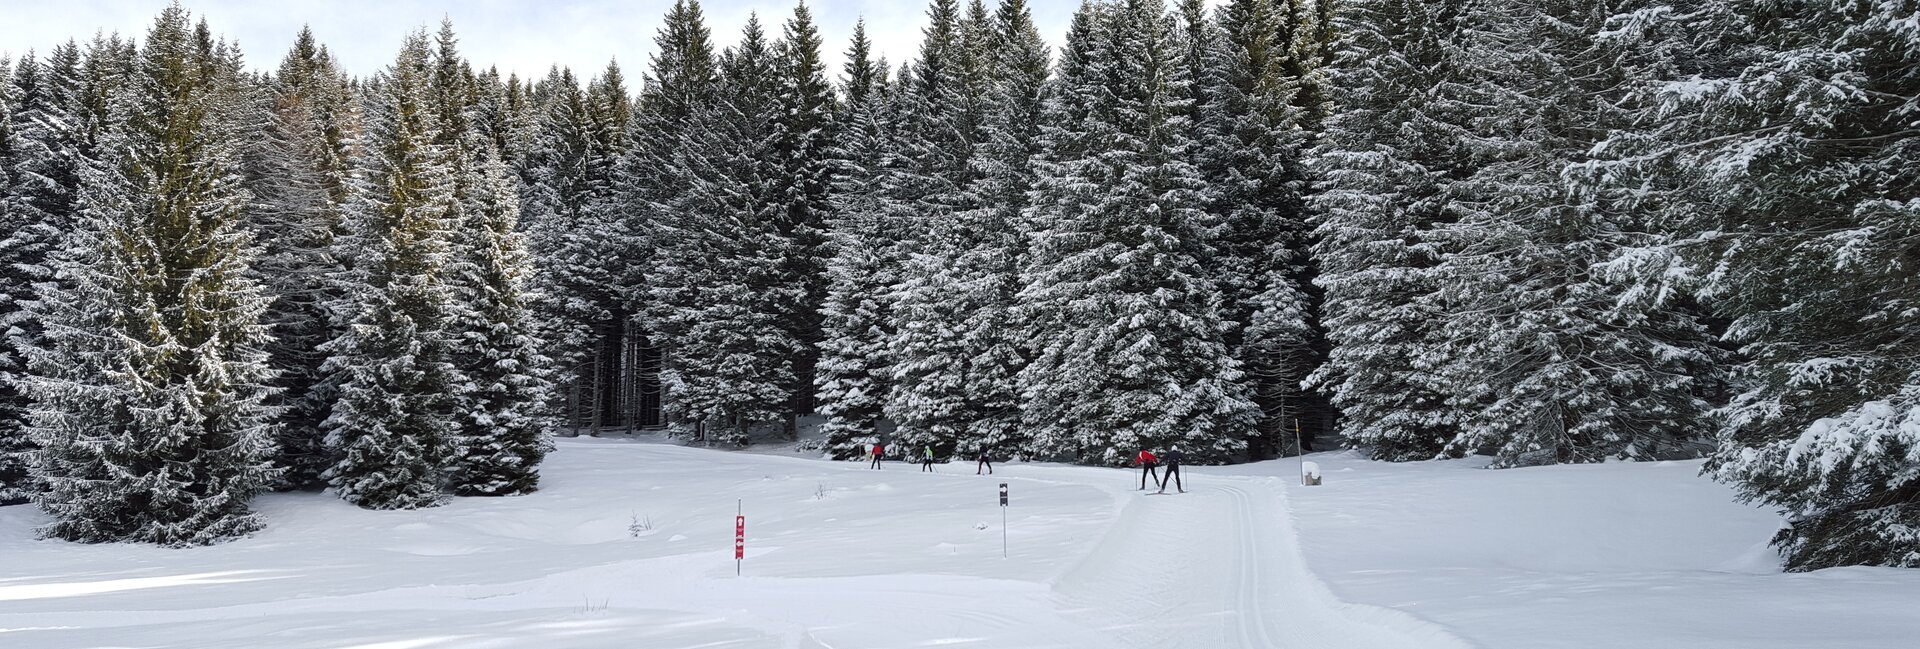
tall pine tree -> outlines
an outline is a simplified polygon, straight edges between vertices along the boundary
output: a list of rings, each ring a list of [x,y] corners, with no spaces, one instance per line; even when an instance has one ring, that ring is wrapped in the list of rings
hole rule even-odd
[[[965,321],[969,308],[952,298],[960,280],[957,259],[968,246],[968,233],[957,215],[971,207],[972,157],[978,138],[978,91],[984,86],[987,25],[985,11],[977,1],[965,17],[955,0],[933,0],[927,12],[930,20],[914,67],[912,83],[900,90],[903,108],[897,145],[901,163],[890,170],[884,186],[899,246],[900,276],[892,294],[891,388],[886,413],[899,427],[899,440],[915,449],[931,447],[944,456],[959,447],[972,417],[966,388]]]
[[[1159,0],[1131,0],[1111,7],[1083,9],[1070,33],[1065,68],[1048,121],[1062,130],[1050,133],[1033,210],[1039,228],[1021,299],[1038,355],[1021,373],[1027,423],[1042,450],[1100,464],[1124,464],[1137,449],[1177,446],[1197,460],[1219,461],[1239,457],[1257,409],[1238,384],[1241,375],[1225,344],[1220,294],[1202,264],[1209,248],[1205,215],[1196,207],[1203,179],[1189,161],[1194,145],[1186,119],[1190,77],[1180,65],[1176,23]]]
[[[782,203],[772,190],[780,169],[770,148],[779,88],[773,52],[756,17],[749,20],[740,42],[720,57],[720,100],[695,109],[674,160],[675,183],[682,188],[650,226],[653,254],[648,281],[657,315],[653,319],[666,357],[662,370],[665,406],[676,428],[724,445],[746,444],[752,425],[781,420],[793,395],[793,360],[802,345],[792,332],[789,306],[800,299],[798,288],[782,270],[794,242],[781,232]]]
[[[410,35],[395,62],[376,77],[367,112],[365,134],[342,247],[355,264],[345,278],[348,299],[339,307],[347,324],[341,336],[327,344],[328,369],[338,374],[340,395],[327,421],[327,448],[338,460],[323,476],[338,495],[349,502],[370,509],[406,509],[439,505],[443,500],[442,487],[455,432],[449,411],[458,376],[450,363],[446,330],[451,296],[443,276],[449,255],[450,218],[459,213],[449,149],[435,142],[443,125],[434,111],[431,44],[423,31]]]
[[[1320,403],[1319,395],[1300,389],[1307,374],[1321,362],[1317,350],[1320,342],[1307,285],[1311,278],[1303,160],[1308,135],[1305,112],[1295,105],[1303,84],[1303,64],[1296,59],[1296,41],[1310,37],[1294,19],[1289,0],[1235,0],[1222,8],[1218,28],[1213,28],[1195,0],[1182,3],[1185,59],[1195,78],[1192,113],[1200,145],[1197,161],[1208,184],[1203,204],[1218,229],[1214,263],[1223,296],[1223,312],[1235,326],[1225,338],[1247,375],[1245,381],[1263,412],[1251,449],[1253,457],[1267,457],[1284,450],[1295,422]]]
[[[1585,192],[1565,180],[1569,166],[1584,164],[1602,133],[1627,126],[1618,107],[1633,86],[1621,47],[1606,37],[1613,18],[1649,4],[1630,0],[1610,3],[1543,2],[1502,4],[1491,8],[1503,17],[1473,39],[1477,103],[1495,110],[1470,124],[1478,168],[1455,187],[1459,219],[1436,230],[1451,253],[1434,269],[1452,313],[1444,323],[1445,375],[1465,413],[1451,448],[1456,453],[1488,452],[1496,457],[1494,466],[1683,456],[1697,449],[1709,423],[1707,389],[1717,386],[1710,335],[1684,302],[1634,299],[1632,281],[1619,281],[1614,266],[1633,262],[1637,249],[1658,241],[1615,197]]]
[[[788,388],[794,399],[787,409],[786,434],[798,438],[797,417],[814,409],[812,390],[823,332],[819,309],[826,296],[825,237],[833,179],[833,143],[837,137],[836,98],[827,77],[821,51],[822,41],[807,6],[802,2],[785,25],[783,38],[776,46],[779,76],[773,127],[773,153],[780,166],[773,178],[770,192],[779,205],[777,221],[781,237],[790,243],[782,263],[783,281],[793,301],[780,307],[790,335],[798,345],[792,361],[794,384]]]
[[[1792,572],[1846,565],[1920,566],[1920,376],[1914,364],[1920,328],[1915,240],[1920,213],[1920,106],[1920,44],[1910,4],[1845,2],[1798,5],[1732,0],[1697,5],[1685,12],[1647,10],[1623,16],[1613,33],[1640,38],[1653,74],[1630,105],[1635,122],[1606,142],[1602,178],[1675,234],[1670,242],[1641,252],[1647,290],[1690,289],[1730,323],[1725,336],[1745,357],[1708,472],[1735,487],[1743,499],[1780,508],[1788,521],[1773,540]]]
[[[984,46],[985,71],[978,144],[972,151],[969,209],[957,216],[957,243],[952,262],[953,291],[945,298],[957,304],[965,418],[960,451],[970,453],[995,450],[1004,454],[1024,451],[1028,441],[1022,429],[1018,375],[1030,353],[1014,312],[1027,243],[1024,213],[1036,178],[1031,159],[1040,152],[1040,129],[1044,113],[1043,97],[1050,69],[1049,51],[1032,20],[1031,11],[1023,0],[1004,0],[991,18]]]
[[[80,50],[71,43],[57,47],[44,63],[29,53],[20,61],[7,85],[11,104],[6,127],[9,139],[5,184],[0,186],[0,218],[4,218],[4,238],[0,238],[0,324],[9,331],[0,342],[0,366],[5,372],[0,378],[0,504],[26,502],[29,492],[26,454],[34,448],[26,429],[31,400],[19,386],[28,376],[24,349],[47,344],[41,328],[25,305],[35,300],[38,284],[53,280],[46,258],[73,228],[75,207],[81,187],[81,166],[88,148],[78,111],[80,87]]]
[[[451,396],[452,434],[449,481],[454,494],[476,496],[519,495],[536,490],[539,465],[549,449],[547,411],[549,368],[526,307],[523,282],[531,270],[517,226],[519,210],[517,191],[497,147],[498,140],[487,132],[481,110],[484,88],[459,52],[452,26],[445,22],[436,40],[431,90],[439,125],[437,144],[448,154],[456,209],[449,216],[448,256],[443,272],[449,299],[445,329],[449,360],[457,386]],[[609,72],[617,89],[617,67]]]
[[[1435,231],[1458,217],[1453,185],[1473,172],[1472,157],[1463,135],[1472,114],[1464,93],[1470,78],[1466,61],[1468,1],[1352,0],[1337,15],[1337,33],[1342,33],[1330,71],[1333,109],[1311,163],[1318,179],[1311,205],[1316,211],[1314,253],[1321,273],[1315,281],[1325,290],[1324,319],[1333,348],[1328,359],[1310,378],[1342,410],[1341,437],[1378,459],[1417,460],[1438,457],[1457,433],[1463,409],[1452,401],[1452,387],[1445,378],[1441,328],[1447,314],[1434,268],[1448,251]]]
[[[837,166],[826,245],[830,255],[826,268],[827,294],[821,308],[823,332],[815,384],[820,413],[826,417],[822,430],[829,452],[841,459],[860,455],[875,441],[889,389],[887,351],[891,321],[886,296],[896,272],[893,264],[887,195],[883,184],[895,160],[891,113],[886,81],[889,71],[884,61],[874,61],[863,22],[856,25],[841,88],[846,99],[834,159]]]
[[[467,191],[465,217],[455,230],[454,248],[459,254],[448,270],[453,295],[463,307],[454,311],[448,328],[455,368],[467,386],[456,397],[454,440],[457,456],[452,465],[451,484],[455,494],[473,496],[519,495],[535,491],[539,481],[538,466],[551,449],[550,366],[527,304],[525,284],[533,269],[525,251],[524,236],[516,230],[519,208],[513,177],[491,142],[474,135],[468,172],[473,175]]]
[[[327,355],[319,348],[340,334],[331,306],[343,298],[337,281],[345,266],[335,250],[335,237],[340,234],[347,195],[347,150],[356,114],[347,77],[304,28],[273,78],[253,91],[258,133],[247,148],[248,186],[255,199],[248,223],[262,243],[262,256],[254,272],[276,297],[265,318],[275,337],[268,347],[278,390],[270,402],[278,408],[279,459],[284,486],[294,488],[320,487],[319,475],[331,464],[324,448],[323,422],[335,393],[323,368]]]
[[[29,432],[41,448],[32,455],[34,476],[46,488],[34,498],[54,520],[41,531],[51,537],[87,542],[132,541],[172,545],[207,544],[251,532],[261,527],[247,503],[273,481],[271,414],[263,402],[268,393],[267,327],[260,322],[270,298],[248,272],[256,252],[240,220],[248,198],[241,185],[238,120],[232,113],[240,87],[236,51],[214,43],[205,23],[192,27],[184,10],[174,5],[157,18],[126,82],[105,97],[112,122],[98,134],[107,157],[83,167],[76,228],[53,258],[55,281],[39,284],[40,295],[28,306],[43,327],[47,344],[27,351],[32,374],[23,387],[35,401]]]

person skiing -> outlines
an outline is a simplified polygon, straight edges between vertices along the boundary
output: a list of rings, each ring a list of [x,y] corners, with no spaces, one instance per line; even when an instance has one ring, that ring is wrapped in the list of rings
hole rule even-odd
[[[1177,445],[1169,449],[1162,459],[1165,469],[1160,481],[1160,488],[1158,492],[1164,494],[1164,487],[1169,483],[1175,484],[1180,493],[1184,493],[1184,488],[1180,478],[1179,468],[1184,456]]]
[[[877,441],[872,448],[872,455],[871,468],[876,470],[881,468],[881,462],[884,452],[884,445]]]
[[[1143,470],[1141,478],[1141,485],[1138,490],[1144,490],[1150,476],[1156,485],[1161,485],[1161,479],[1156,469],[1159,459],[1147,449],[1143,448],[1135,457],[1135,461]]]
[[[980,475],[983,467],[986,475],[991,475],[993,472],[991,453],[992,449],[983,446],[978,452],[977,458],[976,475]]]
[[[935,458],[933,449],[929,446],[925,446],[922,460],[923,468],[923,472],[934,472],[933,464]]]

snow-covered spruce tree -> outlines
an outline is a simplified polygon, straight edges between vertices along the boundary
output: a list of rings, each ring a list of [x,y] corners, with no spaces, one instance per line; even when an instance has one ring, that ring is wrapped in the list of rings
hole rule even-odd
[[[1792,572],[1848,565],[1920,566],[1920,377],[1913,360],[1920,351],[1920,282],[1914,243],[1920,218],[1920,137],[1912,127],[1920,117],[1920,44],[1910,5],[1845,2],[1796,5],[1732,0],[1699,5],[1686,13],[1635,14],[1622,30],[1673,20],[1676,43],[1651,42],[1667,54],[1656,70],[1666,73],[1636,101],[1636,122],[1605,145],[1619,186],[1636,189],[1666,226],[1684,235],[1665,248],[1691,263],[1666,272],[1698,282],[1697,292],[1717,314],[1732,321],[1726,336],[1747,359],[1707,472],[1733,485],[1744,499],[1783,509],[1789,522],[1773,540]]]
[[[7,337],[0,337],[0,507],[28,502],[26,458],[24,454],[29,448],[24,426],[27,400],[13,385],[24,369],[24,360]],[[13,114],[23,93],[10,58],[0,57],[0,221],[13,226],[13,217],[7,198],[15,184],[16,149]],[[0,264],[0,303],[9,313],[18,311],[16,290],[31,287],[13,279],[13,273],[5,272],[12,264]],[[29,88],[39,84],[39,68],[33,51],[25,53],[20,68],[31,77],[23,83]],[[6,230],[18,231],[16,225]]]
[[[1207,182],[1202,203],[1216,229],[1213,265],[1223,298],[1223,312],[1234,325],[1225,338],[1246,375],[1244,381],[1263,414],[1250,443],[1250,454],[1259,459],[1290,450],[1293,425],[1307,410],[1320,408],[1324,398],[1301,388],[1302,381],[1321,361],[1318,350],[1322,342],[1306,287],[1311,278],[1303,161],[1308,135],[1305,112],[1297,107],[1305,64],[1295,59],[1297,40],[1307,38],[1288,0],[1235,0],[1221,9],[1217,28],[1206,16],[1199,1],[1182,2],[1183,62],[1195,79],[1191,115],[1200,146],[1196,160]]]
[[[22,358],[0,337],[0,371],[0,506],[25,503],[28,499],[26,485],[28,474],[23,453],[28,450],[24,428],[24,397],[12,386],[15,378],[23,368]],[[6,192],[13,184],[13,162],[12,111],[14,107],[13,65],[10,57],[0,56],[0,220],[7,220]],[[7,308],[13,311],[10,296],[0,296],[8,301]],[[27,52],[28,65],[32,65],[33,53]]]
[[[246,508],[252,497],[272,484],[272,432],[268,407],[267,327],[259,322],[270,300],[248,270],[256,252],[240,220],[248,198],[241,186],[238,125],[230,111],[238,101],[237,52],[214,42],[204,22],[193,28],[183,8],[166,8],[150,30],[131,77],[112,96],[111,115],[121,118],[99,136],[107,157],[83,166],[76,227],[52,259],[56,281],[40,283],[38,297],[27,306],[44,329],[45,346],[27,350],[31,374],[22,388],[35,401],[29,431],[40,449],[32,455],[35,478],[46,488],[33,498],[54,520],[40,531],[48,537],[87,542],[134,541],[174,546],[207,544],[256,531],[261,523]]]
[[[528,157],[523,207],[530,248],[538,269],[534,281],[544,337],[551,345],[563,379],[564,412],[570,425],[596,430],[618,420],[622,353],[630,320],[629,306],[636,300],[627,289],[634,284],[633,241],[616,189],[628,141],[628,98],[618,68],[613,65],[584,91],[570,70],[555,70],[541,86],[551,96],[546,100],[539,135]]]
[[[1108,35],[1113,7],[1105,3],[1083,2],[1073,15],[1053,75],[1044,91],[1037,154],[1029,158],[1036,174],[1023,218],[1026,225],[1027,255],[1021,262],[1021,292],[1016,294],[1014,315],[1035,357],[1047,351],[1041,336],[1065,330],[1069,325],[1060,319],[1058,310],[1037,305],[1028,291],[1047,263],[1062,256],[1053,240],[1053,232],[1064,232],[1083,209],[1092,203],[1101,191],[1094,177],[1096,136],[1089,126],[1099,101],[1111,44]],[[1042,422],[1029,394],[1023,392],[1037,370],[1031,363],[1017,377],[1022,388],[1022,421],[1031,437],[1029,451],[1056,455],[1070,450],[1076,440],[1074,429],[1058,426],[1037,430],[1033,423]]]
[[[25,428],[31,401],[18,387],[28,369],[22,349],[46,344],[38,324],[23,306],[35,299],[36,285],[53,279],[45,260],[72,226],[85,147],[76,110],[78,100],[80,51],[69,43],[55,49],[44,63],[29,53],[20,60],[6,87],[11,107],[7,116],[8,148],[5,176],[0,176],[0,255],[0,325],[8,330],[0,344],[0,452],[0,504],[24,503],[29,496],[25,454],[33,448]]]
[[[769,146],[778,87],[772,52],[756,17],[749,20],[739,44],[720,57],[719,100],[695,109],[672,168],[683,191],[657,217],[651,233],[654,249],[648,288],[653,291],[657,328],[665,354],[662,375],[665,407],[675,427],[720,444],[745,445],[750,425],[780,420],[791,398],[793,359],[801,343],[792,335],[783,307],[797,300],[795,285],[781,280],[785,256],[791,254],[792,240],[782,236],[779,225],[781,202],[768,191],[779,168]]]
[[[1001,72],[996,68],[1001,53],[994,51],[998,41],[996,15],[1005,5],[990,11],[983,0],[968,0],[966,9],[957,27],[957,41],[954,62],[963,85],[961,93],[969,126],[976,137],[992,94],[995,80]]]
[[[636,312],[645,304],[644,275],[644,244],[618,191],[620,176],[625,173],[621,166],[632,146],[633,101],[619,65],[610,62],[605,70],[588,84],[586,95],[589,130],[587,176],[591,192],[583,204],[585,220],[602,234],[595,257],[594,273],[604,279],[606,319],[595,323],[595,356],[592,365],[595,389],[590,406],[594,408],[589,425],[595,429],[633,425],[637,382],[632,352],[641,346],[635,326]]]
[[[467,497],[528,494],[538,487],[538,466],[551,447],[549,360],[544,356],[526,304],[525,280],[532,272],[516,222],[519,208],[513,176],[485,138],[475,137],[473,166],[465,219],[456,230],[456,247],[466,257],[450,265],[449,283],[464,308],[455,311],[449,328],[455,366],[467,387],[457,396],[455,440],[458,449],[451,477],[453,492]]]
[[[585,173],[589,151],[589,127],[585,95],[571,70],[555,68],[538,87],[546,97],[533,101],[539,124],[522,170],[522,223],[536,270],[532,280],[536,322],[559,372],[561,411],[568,426],[578,427],[592,418],[581,414],[591,401],[592,323],[607,316],[588,294],[597,290],[591,267],[572,263],[592,253],[594,245],[605,238],[605,232],[583,224],[583,202],[589,181]]]
[[[823,334],[815,380],[818,411],[827,418],[822,428],[829,453],[842,460],[862,454],[876,438],[889,386],[887,352],[891,321],[886,297],[896,273],[890,254],[892,233],[887,227],[887,198],[882,184],[894,160],[885,63],[872,60],[863,22],[856,25],[843,81],[845,107],[834,152],[836,170],[826,245],[830,253],[826,268],[827,294],[821,308]]]
[[[677,0],[656,36],[655,46],[630,125],[631,145],[621,162],[615,185],[625,225],[632,238],[638,274],[629,281],[638,332],[643,342],[637,376],[655,422],[668,423],[673,434],[697,433],[698,426],[672,426],[662,375],[665,364],[673,360],[667,342],[673,308],[657,302],[659,261],[653,257],[661,242],[671,239],[666,230],[683,219],[671,211],[683,191],[676,168],[684,140],[696,126],[696,115],[718,101],[719,68],[709,32],[699,2]]]
[[[338,460],[323,476],[338,495],[349,502],[368,509],[403,509],[433,506],[443,503],[442,484],[453,446],[450,407],[457,374],[448,362],[449,346],[445,330],[450,297],[442,272],[448,261],[449,216],[456,213],[450,152],[434,142],[439,130],[431,88],[432,52],[425,32],[412,33],[394,63],[377,76],[367,101],[364,136],[341,247],[354,266],[344,277],[348,299],[339,307],[348,324],[340,337],[327,344],[328,369],[338,374],[339,396],[327,421],[327,448]]]
[[[980,449],[994,449],[1001,453],[1025,452],[1028,440],[1021,428],[1019,376],[1029,352],[1014,311],[1026,245],[1024,214],[1035,173],[1030,159],[1040,152],[1039,130],[1044,111],[1043,94],[1050,71],[1050,55],[1024,0],[1006,0],[995,10],[985,37],[985,71],[978,140],[969,163],[972,173],[967,210],[956,215],[957,245],[951,268],[953,290],[946,298],[957,306],[959,362],[963,364],[960,393],[964,396],[960,452],[970,454]]]
[[[665,365],[675,360],[671,342],[678,333],[675,317],[680,306],[692,303],[689,286],[666,287],[677,282],[679,268],[664,265],[660,251],[673,229],[688,221],[673,210],[682,193],[677,167],[687,138],[704,125],[695,119],[719,100],[719,66],[700,4],[691,0],[676,0],[655,37],[655,46],[631,123],[632,145],[621,164],[616,186],[629,224],[648,253],[642,261],[642,283],[637,287],[647,299],[638,307],[639,320],[652,346],[660,351],[660,379],[664,379]],[[697,424],[676,424],[664,385],[659,388],[663,418],[673,434],[687,435],[702,432]]]
[[[1584,163],[1603,133],[1627,125],[1619,106],[1634,83],[1621,46],[1607,37],[1613,18],[1653,4],[1636,0],[1601,3],[1579,2],[1506,3],[1489,7],[1490,26],[1471,43],[1481,79],[1474,92],[1489,114],[1472,124],[1470,140],[1479,161],[1473,175],[1454,186],[1458,220],[1436,230],[1450,254],[1434,269],[1451,312],[1443,327],[1443,369],[1463,414],[1451,452],[1495,455],[1494,466],[1668,457],[1689,452],[1710,425],[1705,387],[1717,386],[1710,333],[1681,303],[1635,298],[1633,281],[1616,281],[1616,266],[1633,263],[1640,247],[1659,242],[1613,195],[1580,191],[1563,177],[1570,166]]]
[[[468,443],[485,445],[490,414],[482,406],[477,379],[467,375],[466,370],[487,365],[487,351],[478,346],[492,324],[480,312],[487,309],[490,297],[483,267],[488,234],[479,210],[489,207],[500,209],[482,166],[497,153],[489,151],[490,143],[472,128],[473,108],[478,99],[478,88],[469,64],[458,50],[458,39],[450,20],[444,18],[434,40],[428,83],[429,109],[435,129],[431,144],[441,152],[446,165],[447,190],[453,198],[441,221],[446,225],[444,266],[440,266],[439,275],[447,295],[441,336],[446,340],[446,359],[451,370],[448,409],[452,422],[448,466],[448,485],[454,487]]]
[[[1021,374],[1027,423],[1042,451],[1068,455],[1086,463],[1121,464],[1140,448],[1179,446],[1197,461],[1220,461],[1240,456],[1258,410],[1238,384],[1241,375],[1225,344],[1220,295],[1202,264],[1208,245],[1204,214],[1197,207],[1200,172],[1187,161],[1194,147],[1183,114],[1190,80],[1178,63],[1176,24],[1160,0],[1131,0],[1111,7],[1083,9],[1076,17],[1049,113],[1046,153],[1032,209],[1039,227],[1020,299],[1038,353]]]
[[[515,230],[520,207],[514,182],[496,147],[496,139],[479,126],[482,87],[457,50],[457,40],[449,24],[444,24],[437,38],[430,88],[439,130],[435,144],[448,154],[456,209],[449,214],[448,257],[442,273],[449,299],[444,334],[457,387],[451,392],[452,446],[448,480],[455,494],[470,496],[520,495],[536,490],[539,465],[550,447],[546,405],[550,395],[548,367],[526,306],[523,284],[531,270],[521,235]]]
[[[795,384],[788,389],[794,397],[786,412],[786,434],[797,439],[797,416],[814,411],[813,385],[819,359],[823,328],[819,308],[826,297],[825,234],[831,203],[834,143],[839,127],[835,120],[836,100],[821,53],[822,41],[808,8],[802,2],[785,25],[783,37],[775,47],[779,83],[773,127],[773,152],[781,167],[772,179],[771,196],[780,203],[777,216],[780,235],[791,243],[782,265],[783,282],[791,287],[782,293],[795,301],[780,307],[790,335],[799,344],[792,362]]]
[[[910,84],[900,89],[903,111],[897,128],[900,160],[884,182],[902,270],[891,296],[894,334],[889,344],[891,388],[885,414],[898,425],[897,440],[913,449],[928,447],[945,456],[961,445],[972,414],[967,407],[964,321],[970,309],[953,295],[961,276],[956,264],[971,238],[957,215],[970,208],[971,159],[977,138],[978,101],[972,91],[985,83],[968,75],[987,68],[974,62],[980,55],[968,38],[982,20],[964,19],[955,0],[933,0],[928,9],[929,20]]]
[[[75,129],[80,135],[83,156],[92,157],[101,154],[101,140],[118,120],[115,103],[124,89],[135,82],[140,52],[132,39],[120,37],[117,33],[103,36],[97,34],[80,52],[70,45],[54,51],[50,66],[65,69],[77,64],[75,101],[72,111],[79,117]]]
[[[1330,71],[1333,108],[1310,164],[1317,179],[1311,203],[1316,213],[1314,255],[1322,272],[1314,281],[1325,290],[1323,319],[1334,348],[1309,381],[1329,393],[1342,414],[1340,436],[1378,460],[1419,460],[1439,456],[1457,433],[1463,415],[1441,370],[1449,363],[1441,356],[1446,309],[1433,268],[1447,253],[1434,230],[1457,217],[1453,186],[1473,170],[1463,134],[1473,111],[1462,100],[1466,82],[1466,27],[1471,1],[1353,0],[1343,5],[1336,19],[1340,38]]]
[[[279,74],[253,88],[248,112],[255,132],[244,148],[247,187],[255,199],[246,220],[263,248],[253,273],[275,297],[264,319],[274,334],[267,348],[277,375],[270,404],[277,408],[278,458],[284,488],[319,488],[319,476],[331,462],[324,449],[323,421],[335,393],[323,368],[327,355],[319,348],[340,334],[330,306],[343,299],[337,281],[344,268],[333,243],[341,228],[346,194],[346,153],[354,112],[348,79],[305,29],[279,67]]]
[[[66,232],[72,231],[82,182],[81,167],[92,160],[111,121],[109,104],[131,77],[136,53],[130,43],[117,37],[97,37],[84,49],[70,42],[55,47],[44,62],[23,61],[14,78],[17,105],[11,118],[15,150],[11,185],[0,189],[0,213],[6,217],[4,238],[0,238],[0,292],[7,304],[0,304],[0,325],[7,329],[2,345],[8,360],[6,384],[0,386],[0,409],[13,424],[0,429],[0,444],[14,449],[12,469],[16,476],[33,444],[22,428],[30,400],[16,385],[27,370],[23,349],[48,345],[40,324],[25,305],[36,297],[38,284],[54,280],[53,272],[46,262],[51,251],[61,245]],[[13,491],[13,498],[26,498],[23,483],[0,484],[0,491]]]

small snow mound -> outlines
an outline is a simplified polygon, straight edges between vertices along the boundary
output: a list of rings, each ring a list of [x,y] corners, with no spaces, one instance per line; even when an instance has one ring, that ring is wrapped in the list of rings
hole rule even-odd
[[[684,535],[679,534],[675,534],[667,540],[670,542],[677,542],[686,540],[688,537]]]

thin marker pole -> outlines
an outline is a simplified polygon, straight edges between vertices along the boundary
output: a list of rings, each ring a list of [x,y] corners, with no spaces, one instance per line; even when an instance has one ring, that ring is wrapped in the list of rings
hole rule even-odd
[[[1300,475],[1302,487],[1307,485],[1307,475],[1304,467],[1305,463],[1300,424],[1298,418],[1295,418],[1296,438],[1296,455],[1300,464]]]

